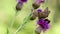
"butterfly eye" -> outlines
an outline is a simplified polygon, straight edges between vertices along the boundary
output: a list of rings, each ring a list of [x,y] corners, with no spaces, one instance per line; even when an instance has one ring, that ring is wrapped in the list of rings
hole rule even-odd
[[[23,5],[23,3],[19,2],[18,4],[17,2],[16,9],[17,11],[22,9]]]

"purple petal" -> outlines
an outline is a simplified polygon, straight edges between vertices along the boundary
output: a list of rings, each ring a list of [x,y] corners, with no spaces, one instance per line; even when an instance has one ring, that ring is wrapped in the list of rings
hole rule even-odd
[[[18,0],[18,2],[27,2],[27,0]]]
[[[46,21],[43,19],[39,19],[38,21],[38,25],[39,25],[44,29],[49,29],[48,20]]]
[[[39,9],[36,11],[41,12],[42,12],[42,9]]]
[[[36,2],[43,3],[46,1],[44,0],[36,0]]]
[[[27,0],[20,0],[23,2],[27,2]]]

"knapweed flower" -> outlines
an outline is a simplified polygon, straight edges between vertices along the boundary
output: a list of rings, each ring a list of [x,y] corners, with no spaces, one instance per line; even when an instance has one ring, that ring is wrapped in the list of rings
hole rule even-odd
[[[22,2],[23,3],[28,1],[26,0],[18,0],[18,2]]]
[[[18,0],[18,2],[16,6],[16,9],[17,11],[22,9],[24,1],[25,2],[27,2],[27,0]]]
[[[44,19],[42,18],[38,20],[37,24],[39,25],[44,29],[48,29],[49,27],[49,25],[47,25],[51,22],[47,19]]]
[[[50,28],[50,24],[49,26],[50,20],[41,18],[41,19],[38,20],[37,24],[40,25],[36,28],[35,32],[38,34],[39,33],[40,34],[41,31],[45,32],[46,30]]]
[[[36,2],[43,3],[45,3],[46,0],[36,0]]]
[[[48,9],[48,7],[43,11],[40,9],[38,9],[38,16],[39,20],[40,18],[44,18],[48,17],[48,16],[50,12]]]
[[[45,3],[45,0],[35,0],[35,1],[32,5],[34,9],[35,9],[39,8],[41,3]]]

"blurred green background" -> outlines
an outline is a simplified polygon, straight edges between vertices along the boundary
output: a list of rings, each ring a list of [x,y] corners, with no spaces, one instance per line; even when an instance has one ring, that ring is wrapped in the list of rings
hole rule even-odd
[[[17,0],[0,0],[0,34],[7,34],[7,27],[9,29],[10,26],[13,19],[14,19],[15,13],[16,12],[15,7],[17,3]],[[51,12],[48,18],[51,20],[51,24],[50,22],[51,26],[51,27],[47,32],[46,30],[46,34],[60,34],[60,0],[46,0],[46,3],[42,6],[39,8],[46,9],[44,8],[49,7],[49,9]],[[17,16],[16,17],[14,24],[12,31],[11,29],[12,34],[16,31],[19,25],[23,24],[24,19],[28,14],[29,16],[29,14],[31,11],[32,6],[31,6],[34,0],[28,0],[28,2],[24,4],[24,5],[21,11],[19,11]],[[24,28],[22,30],[17,33],[18,34],[35,34],[35,32],[34,32],[36,28],[37,17],[36,20],[28,22]],[[43,34],[42,32],[41,34]]]

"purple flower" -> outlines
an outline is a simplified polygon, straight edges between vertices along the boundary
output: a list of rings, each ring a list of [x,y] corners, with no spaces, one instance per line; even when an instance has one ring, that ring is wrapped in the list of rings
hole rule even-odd
[[[18,2],[16,6],[16,9],[17,11],[22,9],[24,1],[25,2],[27,2],[27,0],[18,0]]]
[[[17,11],[22,9],[23,5],[23,3],[22,2],[18,2],[16,6],[16,9]]]
[[[36,11],[41,12],[42,12],[42,9],[39,9]]]
[[[51,22],[47,19],[42,19],[42,18],[38,20],[37,24],[43,28],[44,29],[49,29],[49,24]]]
[[[36,0],[36,2],[43,3],[46,1],[44,0]]]
[[[41,3],[45,3],[45,0],[35,0],[35,1],[32,5],[33,8],[36,9],[40,7]]]
[[[23,2],[23,3],[28,1],[26,0],[18,0],[18,2]]]

